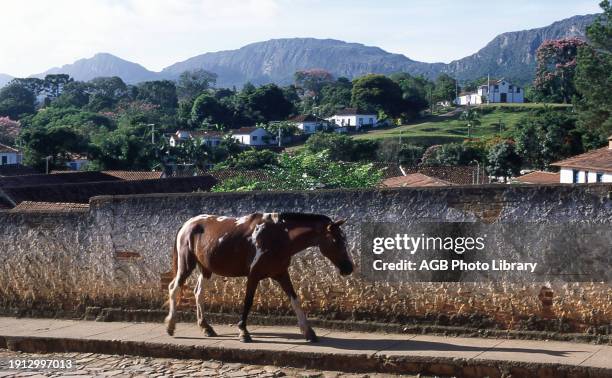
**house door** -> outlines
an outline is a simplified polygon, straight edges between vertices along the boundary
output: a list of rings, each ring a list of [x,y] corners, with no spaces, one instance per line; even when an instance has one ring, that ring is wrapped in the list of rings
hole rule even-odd
[[[500,96],[500,102],[502,103],[506,103],[507,101],[507,93],[501,93]]]

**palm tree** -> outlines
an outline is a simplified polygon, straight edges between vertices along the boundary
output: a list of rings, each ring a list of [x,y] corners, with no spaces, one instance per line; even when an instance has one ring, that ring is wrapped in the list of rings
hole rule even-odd
[[[470,138],[471,134],[471,127],[473,126],[477,126],[481,124],[480,119],[480,113],[475,109],[469,108],[462,112],[459,119],[465,121],[468,128],[468,138]]]

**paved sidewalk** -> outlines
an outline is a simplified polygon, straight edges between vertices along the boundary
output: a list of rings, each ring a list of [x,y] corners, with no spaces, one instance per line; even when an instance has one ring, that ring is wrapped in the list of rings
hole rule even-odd
[[[162,357],[214,359],[237,362],[361,372],[368,371],[436,374],[444,376],[501,376],[506,373],[521,376],[559,376],[612,377],[612,346],[557,342],[430,336],[426,335],[363,333],[316,329],[321,342],[312,344],[303,340],[297,327],[275,327],[251,325],[249,329],[255,342],[247,344],[237,341],[237,327],[227,325],[213,325],[219,337],[207,337],[192,323],[179,323],[174,337],[167,336],[163,324],[154,323],[103,322],[41,319],[21,319],[0,317],[0,347],[27,352],[84,352]]]

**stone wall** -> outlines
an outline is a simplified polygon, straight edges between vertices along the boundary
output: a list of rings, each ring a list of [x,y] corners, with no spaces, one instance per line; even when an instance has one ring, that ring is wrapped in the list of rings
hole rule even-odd
[[[92,198],[89,211],[56,214],[40,213],[0,213],[0,255],[9,265],[0,277],[1,302],[5,308],[33,306],[82,310],[85,305],[159,309],[166,298],[164,274],[171,269],[171,247],[177,228],[191,216],[203,213],[237,216],[255,212],[309,212],[325,214],[333,218],[349,218],[345,228],[354,259],[358,261],[359,229],[362,222],[464,221],[585,222],[603,223],[612,221],[611,184],[578,186],[501,186],[302,192],[255,192],[228,194],[206,193],[104,197]],[[500,282],[482,284],[386,283],[365,281],[357,274],[347,277],[339,276],[331,264],[318,251],[310,250],[296,257],[291,269],[294,285],[310,314],[333,319],[370,320],[401,323],[433,319],[451,324],[477,322],[477,326],[518,328],[548,318],[556,319],[560,330],[584,330],[591,325],[609,324],[612,320],[611,287],[607,284],[553,284],[549,286]],[[242,302],[245,279],[214,277],[207,285],[207,307],[214,312],[238,312]],[[254,311],[264,314],[291,314],[289,302],[271,282],[263,281],[258,292]]]

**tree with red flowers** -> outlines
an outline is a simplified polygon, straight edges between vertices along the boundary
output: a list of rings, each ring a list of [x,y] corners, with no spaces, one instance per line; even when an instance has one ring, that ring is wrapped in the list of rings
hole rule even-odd
[[[547,40],[542,43],[536,52],[537,66],[534,87],[537,99],[542,101],[570,103],[573,96],[577,94],[574,84],[574,79],[577,61],[576,60],[579,48],[586,45],[586,42],[577,38],[566,38],[557,40]]]

